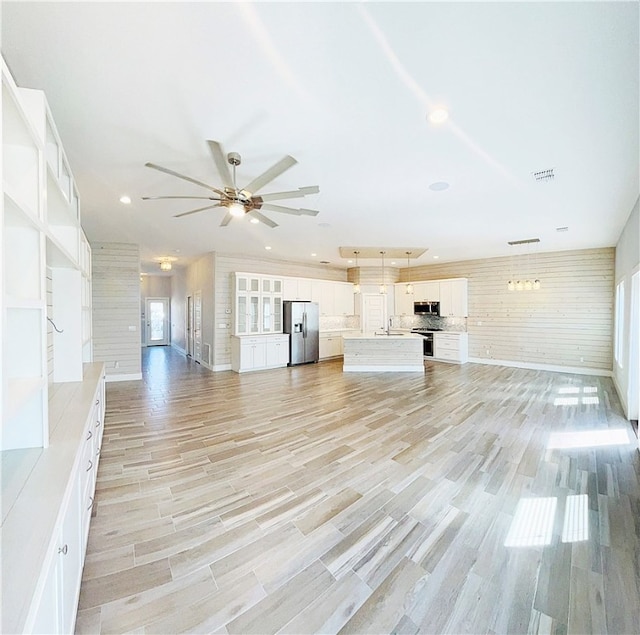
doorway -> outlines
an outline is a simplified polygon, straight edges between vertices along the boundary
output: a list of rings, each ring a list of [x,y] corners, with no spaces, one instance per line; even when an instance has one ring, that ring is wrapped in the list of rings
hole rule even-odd
[[[629,333],[629,370],[627,394],[628,416],[629,419],[636,422],[636,433],[638,433],[637,424],[640,407],[640,375],[639,377],[640,368],[640,271],[636,271],[632,276],[631,281]],[[640,434],[639,436],[639,449],[640,447]]]
[[[169,298],[146,298],[146,342],[147,346],[169,345]]]
[[[385,323],[387,307],[387,296],[384,294],[362,294],[363,306],[363,314],[362,328],[363,332],[368,333],[378,330],[385,330]]]

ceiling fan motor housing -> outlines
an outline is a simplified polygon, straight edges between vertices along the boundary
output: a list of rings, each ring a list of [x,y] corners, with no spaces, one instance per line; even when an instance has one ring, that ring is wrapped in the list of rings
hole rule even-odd
[[[237,166],[241,164],[241,155],[235,152],[231,152],[226,155],[228,156],[227,157],[228,163],[234,166]]]

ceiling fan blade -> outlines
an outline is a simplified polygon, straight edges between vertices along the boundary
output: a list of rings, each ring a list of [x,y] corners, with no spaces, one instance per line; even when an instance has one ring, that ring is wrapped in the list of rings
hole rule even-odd
[[[222,206],[219,202],[215,204],[206,206],[189,211],[174,215],[175,218],[179,218],[182,217],[203,211],[209,209]]]
[[[319,186],[309,186],[300,188],[298,190],[292,191],[269,193],[259,195],[259,198],[265,201],[278,200],[303,197],[307,195],[319,193]]]
[[[247,215],[252,216],[259,220],[261,222],[272,228],[278,227],[278,224],[273,221],[259,212],[255,210],[251,210]]]
[[[197,180],[164,167],[148,162],[145,166],[165,173],[195,184],[206,188],[224,197],[225,193],[201,181]]]
[[[291,156],[287,155],[256,178],[243,188],[245,190],[252,194],[259,190],[278,176],[297,163],[297,161]]]
[[[316,216],[320,211],[302,208],[298,209],[283,206],[267,203],[266,203],[261,206],[261,209],[290,214],[297,215],[301,215]]]
[[[227,213],[222,220],[220,224],[220,226],[227,226],[231,220],[232,220],[233,216],[231,213],[227,212]]]
[[[224,200],[216,197],[192,196],[148,196],[146,197],[142,197],[142,200],[150,200],[173,199],[187,199],[206,200],[219,201]]]
[[[227,160],[221,145],[219,142],[211,140],[207,140],[207,144],[208,144],[218,172],[224,186],[235,190],[235,188]]]

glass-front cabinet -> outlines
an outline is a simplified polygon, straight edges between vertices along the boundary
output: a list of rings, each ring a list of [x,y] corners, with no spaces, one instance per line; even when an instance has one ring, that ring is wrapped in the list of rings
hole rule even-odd
[[[233,274],[234,302],[233,308],[234,314],[234,335],[249,335],[282,333],[282,305],[283,279],[237,272]]]

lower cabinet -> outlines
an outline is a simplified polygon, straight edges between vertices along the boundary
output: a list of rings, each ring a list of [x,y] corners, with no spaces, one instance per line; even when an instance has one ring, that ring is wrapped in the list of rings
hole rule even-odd
[[[289,335],[273,335],[249,336],[242,337],[233,336],[231,344],[231,362],[232,370],[238,373],[287,366],[289,359]]]
[[[104,415],[104,364],[87,364],[84,381],[62,384],[56,394],[61,398],[49,403],[50,419],[57,421],[48,448],[42,450],[5,520],[3,527],[2,610],[2,632],[16,632],[53,634],[74,632],[95,486]]]
[[[468,333],[434,333],[434,359],[443,361],[447,361],[457,363],[466,363],[468,360]]]
[[[343,355],[343,340],[341,334],[334,334],[330,335],[326,334],[321,334],[319,340],[319,359],[326,359]]]

